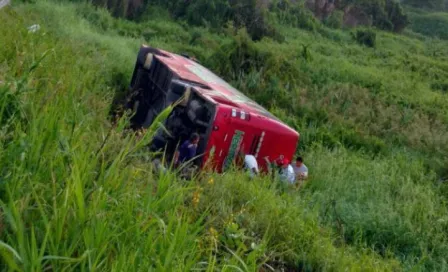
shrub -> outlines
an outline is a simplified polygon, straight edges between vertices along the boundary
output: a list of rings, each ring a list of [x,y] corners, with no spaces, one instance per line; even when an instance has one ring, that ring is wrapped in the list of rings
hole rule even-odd
[[[107,31],[114,28],[114,22],[113,18],[107,10],[103,8],[92,8],[92,6],[86,3],[77,7],[77,13],[79,14],[90,23],[94,26],[98,28],[103,31]]]
[[[416,7],[421,8],[440,9],[445,8],[448,3],[446,0],[428,0],[424,1],[418,0],[403,0],[403,3]]]
[[[278,19],[280,23],[289,25],[312,31],[316,29],[319,25],[319,21],[315,18],[313,14],[309,9],[304,6],[304,2],[301,1],[294,3],[287,1],[278,1],[271,4],[270,10],[275,14]]]
[[[412,13],[410,14],[411,22],[410,28],[415,32],[428,36],[448,40],[448,14],[441,12],[439,13],[426,13],[420,14]]]
[[[368,15],[371,16],[373,25],[378,28],[389,31],[394,31],[399,32],[403,30],[409,23],[408,18],[401,6],[401,4],[396,0],[347,0],[342,2],[341,6],[354,5]]]
[[[271,53],[264,53],[257,48],[245,29],[241,29],[233,38],[232,42],[222,45],[218,51],[209,58],[208,62],[210,67],[214,67],[216,72],[222,76],[230,80],[235,79],[240,75],[249,73],[252,71],[257,71],[264,67],[272,55]]]
[[[324,21],[326,25],[332,28],[341,28],[343,24],[344,11],[337,10],[333,12],[332,12],[330,16],[327,18]]]
[[[356,40],[359,44],[367,46],[373,48],[376,46],[376,32],[372,30],[367,29],[365,30],[360,30],[360,29],[356,31],[355,38]]]
[[[442,91],[443,92],[448,93],[448,81],[437,81],[439,82],[434,82],[430,84],[431,89],[436,90]]]
[[[232,11],[228,1],[226,0],[214,0],[210,1],[206,0],[199,0],[197,1],[192,1],[188,6],[186,10],[186,17],[188,21],[192,24],[197,25],[206,25],[211,26],[217,28],[223,25],[226,21],[230,19],[232,15]]]
[[[235,0],[230,2],[232,3],[232,19],[235,23],[235,26],[239,28],[244,27],[246,28],[248,32],[254,40],[260,40],[264,36],[275,36],[275,29],[268,23],[267,16],[267,11],[259,4],[257,0],[253,0],[241,1]]]
[[[174,0],[172,1],[156,1],[156,4],[164,6],[170,9],[172,14],[177,18],[185,18],[190,24],[209,27],[220,30],[228,21],[232,21],[237,28],[246,28],[252,39],[259,40],[266,35],[279,40],[279,35],[274,28],[268,21],[266,10],[257,0],[238,1],[220,0],[206,0],[190,1]]]
[[[409,20],[407,15],[404,11],[399,2],[398,2],[394,0],[388,0],[390,1],[386,1],[386,9],[388,20],[391,22],[393,31],[397,32],[401,32],[409,23]]]
[[[100,7],[107,8],[114,16],[119,17],[129,18],[129,19],[133,18],[137,18],[144,9],[144,2],[141,0],[122,0],[118,1],[112,0],[92,0],[92,3]]]

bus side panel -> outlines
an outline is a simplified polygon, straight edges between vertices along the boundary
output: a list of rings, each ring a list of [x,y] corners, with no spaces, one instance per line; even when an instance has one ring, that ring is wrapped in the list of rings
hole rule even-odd
[[[231,135],[229,130],[230,120],[230,115],[231,111],[217,104],[216,111],[216,116],[213,125],[212,131],[210,135],[205,154],[204,159],[204,163],[212,166],[216,171],[221,172],[223,171],[223,165],[227,156],[231,141],[232,133]],[[209,156],[213,156],[212,158]]]
[[[261,167],[265,170],[267,170],[267,161],[272,163],[281,158],[285,158],[292,162],[295,151],[297,147],[298,141],[298,137],[293,135],[278,135],[271,133],[267,133],[264,140],[257,158]]]
[[[267,161],[272,162],[280,158],[286,158],[292,161],[298,142],[298,134],[272,120],[267,118],[255,117],[250,120],[244,120],[231,116],[232,112],[230,108],[220,105],[218,109],[214,124],[214,128],[211,134],[207,149],[207,153],[211,151],[214,153],[213,164],[219,172],[226,170],[233,162],[239,150],[242,149],[245,154],[250,154],[255,156],[261,169],[266,171],[268,169],[267,165]]]
[[[292,132],[271,119],[254,117],[249,121],[237,119],[231,119],[231,125],[232,129],[240,130],[244,131],[244,139],[241,146],[245,154],[255,155],[259,166],[262,170],[267,171],[268,167],[267,162],[273,162],[280,158],[286,158],[292,161],[298,142],[298,135],[294,132]]]

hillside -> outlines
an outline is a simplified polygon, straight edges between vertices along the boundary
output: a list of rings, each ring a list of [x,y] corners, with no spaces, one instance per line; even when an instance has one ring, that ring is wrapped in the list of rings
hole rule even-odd
[[[135,271],[184,271],[189,270],[222,271],[448,271],[448,66],[447,13],[439,9],[436,13],[428,7],[404,6],[409,23],[402,31],[380,27],[395,22],[385,6],[380,6],[388,14],[371,27],[347,28],[336,14],[319,21],[302,5],[261,9],[256,6],[219,6],[223,1],[197,1],[188,7],[178,5],[181,1],[151,1],[152,5],[142,5],[136,14],[98,7],[79,1],[37,1],[16,3],[0,10],[0,163],[0,270],[5,271]],[[310,170],[310,181],[299,190],[285,187],[263,176],[253,180],[235,171],[224,174],[203,173],[192,182],[181,181],[173,171],[160,176],[154,176],[146,148],[157,126],[136,135],[128,132],[126,117],[113,122],[110,114],[112,105],[128,86],[138,49],[142,43],[193,56],[301,133],[299,150]],[[27,29],[34,23],[41,27],[35,33]]]

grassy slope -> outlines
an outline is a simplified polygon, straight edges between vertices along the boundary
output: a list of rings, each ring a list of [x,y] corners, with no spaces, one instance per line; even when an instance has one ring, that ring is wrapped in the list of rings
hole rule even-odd
[[[1,268],[71,270],[187,270],[192,268],[255,271],[265,263],[279,267],[283,265],[313,270],[397,270],[406,269],[447,270],[447,242],[448,218],[443,189],[438,185],[436,173],[446,162],[448,107],[447,96],[443,91],[431,89],[431,83],[447,72],[447,42],[380,33],[377,50],[363,48],[353,43],[348,32],[328,29],[321,34],[283,27],[286,43],[264,40],[254,45],[260,51],[276,52],[278,56],[289,60],[301,72],[293,75],[297,84],[287,92],[284,80],[275,86],[276,103],[269,103],[264,93],[255,93],[248,87],[258,74],[252,73],[233,82],[302,131],[307,163],[312,169],[312,181],[300,192],[284,190],[263,179],[251,182],[239,174],[230,173],[223,176],[205,175],[189,185],[178,181],[172,173],[155,179],[148,168],[146,153],[141,148],[152,134],[149,130],[146,137],[122,136],[122,126],[112,127],[108,119],[109,106],[115,93],[127,84],[138,47],[145,39],[153,45],[173,50],[193,53],[216,69],[221,68],[210,57],[233,38],[199,28],[187,29],[157,11],[154,19],[137,24],[111,18],[105,11],[95,11],[89,6],[38,2],[0,11],[0,20],[7,25],[1,27],[0,72],[2,100],[1,179],[0,252],[4,262]],[[306,61],[300,58],[302,43],[310,44],[312,60]],[[37,22],[43,27],[38,33],[29,34],[25,27]],[[45,52],[46,56],[33,72],[27,72]],[[429,158],[439,162],[441,166],[428,167]],[[379,152],[369,148],[373,143],[382,148]],[[6,120],[5,108],[15,115]]]
[[[448,29],[445,27],[448,22],[448,14],[445,12],[430,12],[413,8],[408,7],[411,23],[410,28],[415,32],[432,37],[436,37],[447,40],[448,38]]]

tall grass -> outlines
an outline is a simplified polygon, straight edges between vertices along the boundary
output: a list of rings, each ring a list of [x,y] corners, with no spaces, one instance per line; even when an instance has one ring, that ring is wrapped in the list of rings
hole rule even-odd
[[[408,269],[443,271],[447,270],[447,261],[444,257],[448,251],[447,242],[447,208],[445,199],[439,194],[440,186],[437,182],[434,173],[427,173],[423,161],[408,154],[395,154],[390,157],[380,157],[373,160],[368,157],[351,154],[344,150],[335,150],[331,152],[321,148],[317,148],[307,156],[316,171],[312,181],[308,184],[303,192],[303,197],[308,198],[312,206],[320,209],[320,220],[333,226],[339,233],[344,242],[358,245],[369,244],[384,256],[395,255],[405,263]]]

